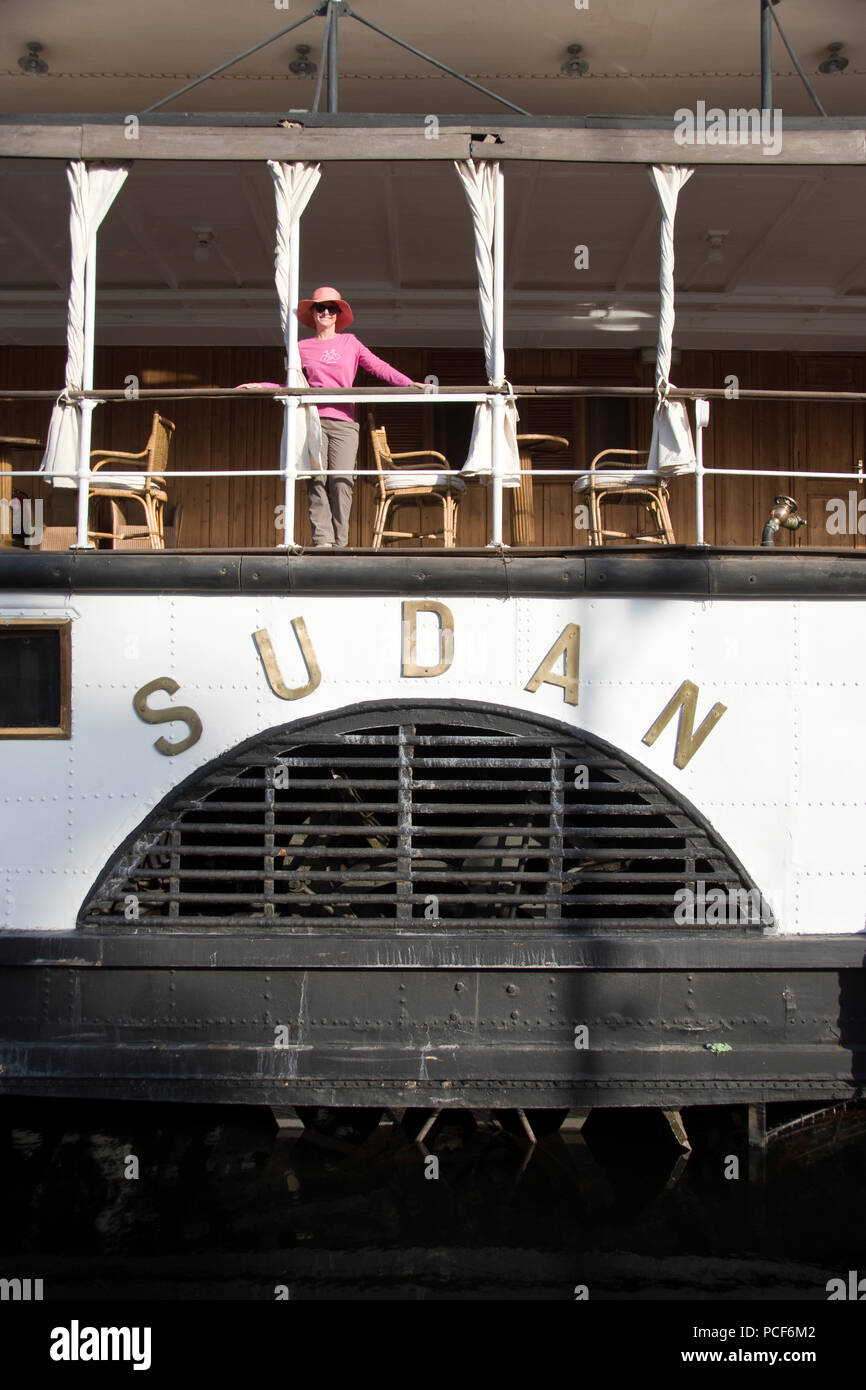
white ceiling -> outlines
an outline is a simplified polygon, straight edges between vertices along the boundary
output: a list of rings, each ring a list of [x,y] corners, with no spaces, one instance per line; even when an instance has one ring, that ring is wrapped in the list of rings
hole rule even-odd
[[[790,347],[793,337],[829,349],[862,348],[866,287],[866,172],[853,167],[699,167],[681,194],[676,224],[677,342],[680,346]],[[280,342],[273,274],[273,193],[264,165],[138,163],[133,169],[99,234],[99,342],[266,344]],[[506,165],[506,334],[510,346],[645,346],[654,342],[658,270],[658,208],[655,194],[643,167],[517,163]],[[461,187],[449,163],[339,163],[328,163],[302,222],[301,281],[305,290],[334,282],[353,303],[361,335],[378,344],[475,345],[479,334],[471,221]],[[67,190],[62,161],[0,160],[0,342],[63,342],[68,275]],[[197,263],[194,254],[201,226],[214,232],[208,259]],[[708,233],[723,231],[722,260],[711,260]],[[575,247],[588,247],[589,268],[575,270]]]
[[[586,9],[570,0],[357,0],[362,14],[538,114],[624,113],[671,115],[681,105],[759,105],[758,0],[590,0]],[[680,197],[676,236],[678,301],[676,343],[685,346],[861,348],[866,304],[866,170],[852,167],[713,167],[700,167]],[[196,166],[138,161],[99,234],[98,338],[103,343],[277,344],[280,339],[273,283],[273,194],[265,166],[207,163]],[[658,267],[658,213],[655,194],[641,166],[506,163],[507,340],[511,346],[647,346],[654,342]],[[463,194],[449,163],[329,163],[302,223],[302,286],[335,283],[353,301],[361,335],[376,344],[476,345],[479,338],[471,225]],[[0,109],[23,112],[137,111],[302,15],[314,0],[238,5],[235,0],[179,5],[162,0],[4,0],[5,70],[0,69]],[[68,275],[67,190],[62,161],[0,160],[0,342],[63,342]],[[340,106],[343,111],[493,113],[496,105],[347,18],[341,21]],[[780,0],[778,15],[829,113],[853,115],[866,110],[866,0]],[[168,111],[280,111],[310,104],[313,83],[287,74],[298,41],[309,42],[318,61],[323,21],[315,19],[169,107]],[[808,115],[811,105],[776,34],[774,101],[789,115]],[[49,72],[27,77],[16,65],[28,39],[42,41]],[[816,74],[829,42],[843,41],[850,66],[839,76]],[[561,74],[568,43],[582,42],[591,73],[575,80]],[[207,262],[192,259],[200,226],[215,234]],[[711,231],[722,231],[722,260],[709,259]],[[589,268],[574,269],[574,247],[587,245]]]
[[[588,0],[584,8],[569,0],[360,0],[356,7],[364,17],[535,114],[627,113],[668,114],[701,98],[723,106],[759,103],[759,0]],[[76,0],[4,0],[0,108],[9,111],[138,111],[283,28],[314,8],[316,0],[262,0],[240,4],[235,0]],[[340,21],[340,110],[352,112],[489,112],[496,105],[349,18]],[[866,108],[866,29],[863,0],[781,0],[776,10],[795,51],[830,115],[859,114]],[[320,60],[324,20],[315,18],[209,82],[169,109],[196,111],[274,111],[310,105],[314,81],[291,76],[287,70],[299,42],[311,45],[313,60]],[[778,34],[774,33],[775,102],[791,117],[813,110]],[[23,74],[16,63],[29,40],[41,41],[49,71],[39,77]],[[841,76],[816,72],[831,41],[843,41],[850,64]],[[568,44],[580,43],[591,69],[583,78],[569,78],[560,72]]]

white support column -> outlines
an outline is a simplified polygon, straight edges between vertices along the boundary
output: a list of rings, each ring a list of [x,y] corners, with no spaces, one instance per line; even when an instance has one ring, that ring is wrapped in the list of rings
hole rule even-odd
[[[493,346],[493,385],[502,386],[505,379],[504,335],[504,173],[502,163],[496,165],[496,186],[493,254],[494,265]]]
[[[297,413],[298,406],[297,397],[284,398],[284,426],[285,456],[282,461],[284,484],[284,521],[283,540],[279,548],[291,549],[295,546],[295,524]],[[295,310],[299,300],[299,217],[292,219],[291,235],[289,241],[289,306],[286,378],[288,382],[292,381],[291,368],[297,357],[298,349],[298,322]]]
[[[88,399],[79,402],[80,424],[77,470],[78,493],[77,498],[77,525],[76,548],[82,549],[95,548],[94,543],[88,540],[88,524],[90,469],[90,456],[92,433],[92,414],[98,402]],[[95,231],[87,252],[85,271],[84,331],[82,389],[92,391],[94,378],[95,328],[95,300],[97,235]]]
[[[701,545],[705,544],[704,535],[704,475],[703,452],[703,432],[709,422],[710,408],[708,399],[702,398],[696,398],[694,403],[695,413],[696,439],[696,468],[695,472],[696,486],[696,544]]]
[[[504,334],[504,173],[502,163],[496,165],[496,182],[493,250],[494,289],[493,298],[493,353],[492,374],[494,386],[503,386],[505,377]],[[503,448],[505,428],[504,413],[505,402],[501,396],[492,398],[492,527],[491,545],[501,547],[503,543]]]

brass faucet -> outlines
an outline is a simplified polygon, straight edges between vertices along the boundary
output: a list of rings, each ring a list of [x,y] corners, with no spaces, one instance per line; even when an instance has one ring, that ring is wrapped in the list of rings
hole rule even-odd
[[[779,494],[776,498],[768,520],[763,529],[761,545],[766,546],[773,546],[775,542],[775,536],[781,526],[795,532],[802,526],[807,524],[806,520],[798,515],[798,504],[793,498]]]

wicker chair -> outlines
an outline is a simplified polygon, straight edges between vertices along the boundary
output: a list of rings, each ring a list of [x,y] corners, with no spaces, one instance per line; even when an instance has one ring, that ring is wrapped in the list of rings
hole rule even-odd
[[[120,506],[111,506],[112,531],[87,530],[89,538],[109,538],[114,546],[120,539],[147,538],[151,549],[165,549],[164,510],[167,499],[164,473],[166,469],[169,447],[176,426],[158,413],[154,413],[150,437],[144,449],[137,454],[95,449],[91,455],[91,468],[93,472],[109,467],[127,468],[132,463],[139,465],[136,471],[102,474],[97,485],[91,484],[89,495],[90,500],[98,498],[132,501],[142,506],[144,513],[144,525],[133,529],[126,525],[118,526],[122,513]]]
[[[608,458],[624,459],[631,457],[647,458],[649,454],[645,451],[612,448],[601,451],[593,458],[588,472],[578,476],[573,486],[575,495],[587,495],[590,518],[589,545],[601,546],[607,538],[655,544],[676,544],[667,502],[667,482],[661,474],[648,471],[646,467],[617,467],[615,463],[601,463]],[[656,527],[655,533],[646,536],[604,528],[602,506],[605,501],[622,502],[641,501],[652,517]]]
[[[444,548],[453,548],[456,543],[456,526],[460,497],[465,491],[465,482],[451,470],[447,458],[435,451],[418,451],[393,454],[388,447],[385,427],[376,427],[372,414],[368,414],[368,423],[377,472],[375,483],[378,493],[372,547],[379,550],[384,539],[403,539],[422,540],[443,537]],[[443,510],[443,529],[428,533],[385,529],[391,510],[409,502],[417,504],[424,497],[441,502]],[[405,460],[434,459],[440,466],[422,470],[416,469],[401,473]]]

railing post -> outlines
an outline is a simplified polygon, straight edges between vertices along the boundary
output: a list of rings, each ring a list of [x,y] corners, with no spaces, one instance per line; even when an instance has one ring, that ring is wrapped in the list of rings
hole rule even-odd
[[[504,172],[501,161],[496,163],[493,253],[493,351],[492,371],[493,384],[501,389],[505,380],[504,319]],[[492,457],[492,535],[490,544],[500,548],[503,544],[503,449],[505,433],[505,400],[500,394],[491,398],[492,413],[491,424],[493,436]]]
[[[77,404],[80,414],[78,459],[77,464],[77,532],[75,549],[96,549],[95,544],[88,539],[88,522],[90,473],[89,462],[92,431],[92,413],[98,402],[91,399],[83,399]]]
[[[283,397],[284,423],[282,442],[285,448],[285,455],[281,460],[284,487],[283,500],[283,540],[280,548],[295,549],[295,513],[297,458],[297,419],[298,401],[295,396]],[[288,240],[288,288],[287,303],[289,308],[285,340],[286,356],[285,362],[287,385],[297,385],[303,378],[300,369],[298,342],[298,322],[294,308],[299,302],[299,255],[300,211],[292,217]],[[334,27],[337,20],[332,16]]]
[[[79,416],[79,443],[77,467],[77,523],[76,548],[84,549],[96,547],[88,538],[89,491],[90,479],[90,455],[92,436],[92,414],[98,402],[91,399],[82,399],[78,402]],[[96,254],[97,248],[96,231],[94,232],[88,250],[85,267],[84,330],[82,385],[83,390],[92,390],[94,375]]]
[[[709,421],[710,408],[709,401],[703,398],[696,398],[694,403],[695,409],[696,443],[696,468],[695,472],[696,490],[696,544],[704,546],[704,478],[703,449],[703,432]]]
[[[491,546],[501,547],[503,543],[503,456],[505,399],[500,395],[496,395],[491,398],[492,416],[491,424],[492,432],[492,527]]]
[[[295,548],[296,458],[297,420],[298,401],[296,397],[283,397],[284,415],[284,434],[286,450],[282,463],[284,487],[283,504],[283,540],[279,548]]]

